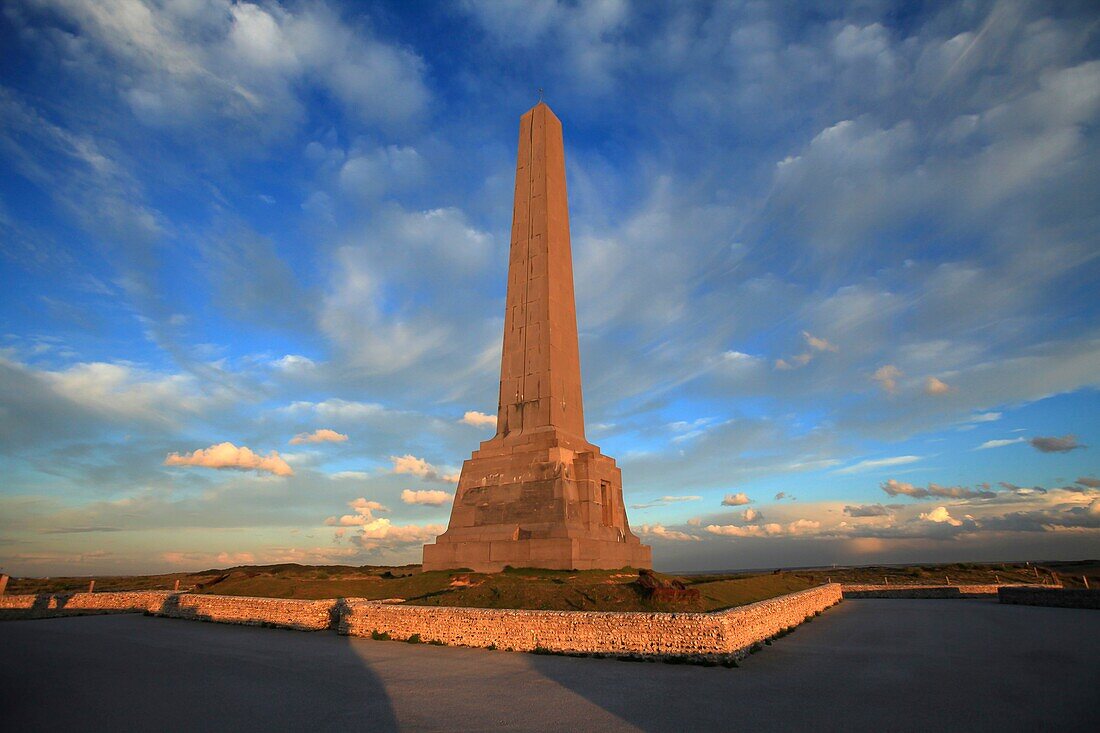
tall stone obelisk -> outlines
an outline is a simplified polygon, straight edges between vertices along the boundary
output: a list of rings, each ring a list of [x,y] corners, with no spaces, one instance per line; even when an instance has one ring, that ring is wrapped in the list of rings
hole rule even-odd
[[[621,487],[621,473],[613,461],[585,439],[579,355],[561,122],[542,102],[521,116],[496,436],[482,444],[463,465],[448,529],[424,549],[424,570],[463,568],[484,572],[500,571],[507,565],[563,569],[651,567],[651,553],[629,529]]]

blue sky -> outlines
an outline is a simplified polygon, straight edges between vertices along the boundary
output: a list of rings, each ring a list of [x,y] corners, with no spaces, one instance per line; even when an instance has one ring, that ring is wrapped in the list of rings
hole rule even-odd
[[[16,0],[0,12],[0,568],[15,574],[153,572],[251,562],[409,563],[446,523],[458,467],[492,428],[498,372],[517,124],[541,88],[564,124],[588,437],[620,461],[631,522],[663,569],[1100,556],[1100,298],[1100,142],[1100,15],[1092,2],[798,3],[459,2],[455,3],[235,3],[224,0]]]

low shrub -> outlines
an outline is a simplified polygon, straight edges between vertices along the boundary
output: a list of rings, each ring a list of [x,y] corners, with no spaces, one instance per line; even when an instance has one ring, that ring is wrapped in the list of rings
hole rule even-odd
[[[410,636],[406,639],[406,643],[413,644],[417,644],[421,643],[421,638],[420,634],[416,633]]]
[[[390,640],[390,636],[388,632],[380,632],[377,630],[373,630],[370,637],[374,640]]]

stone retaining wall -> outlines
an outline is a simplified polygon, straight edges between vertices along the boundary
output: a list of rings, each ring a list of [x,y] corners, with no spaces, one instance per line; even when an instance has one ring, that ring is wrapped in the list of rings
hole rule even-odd
[[[159,616],[251,625],[267,625],[303,630],[318,630],[333,627],[333,612],[341,605],[334,599],[312,601],[287,599],[184,594],[167,591],[144,592],[110,592],[0,596],[0,618],[19,619],[110,613],[149,613]]]
[[[168,591],[141,591],[131,592],[69,593],[8,595],[0,596],[0,618],[42,618],[55,616],[112,613],[133,613],[152,612],[162,607],[173,594]]]
[[[477,647],[492,647],[522,651],[545,651],[650,656],[740,657],[754,645],[798,624],[842,600],[840,584],[827,585],[715,613],[570,612],[411,606],[356,599],[305,600],[205,595],[162,591],[21,595],[0,597],[0,618],[36,618],[94,613],[147,613],[164,617],[309,630],[337,627],[344,634],[367,637],[378,631],[400,641],[418,635],[422,641]]]
[[[1049,587],[1023,587],[1005,587],[999,590],[998,595],[999,603],[1010,604],[1100,609],[1100,590],[1096,589],[1073,588],[1069,589]]]
[[[417,635],[421,641],[473,647],[491,647],[521,651],[543,650],[570,653],[602,653],[618,655],[736,657],[745,655],[751,646],[797,625],[841,600],[840,584],[831,584],[715,613],[578,612],[437,607],[386,604],[349,598],[339,628],[342,633],[363,637],[381,632],[398,641]]]
[[[249,625],[273,626],[301,630],[322,630],[334,626],[333,615],[343,604],[335,599],[307,600],[193,594],[172,594],[161,607],[153,610],[154,614],[160,616]]]
[[[844,598],[904,598],[913,599],[982,598],[991,599],[997,597],[999,588],[1008,587],[1033,587],[1031,586],[1014,586],[990,584],[976,585],[907,585],[844,584],[842,588]]]

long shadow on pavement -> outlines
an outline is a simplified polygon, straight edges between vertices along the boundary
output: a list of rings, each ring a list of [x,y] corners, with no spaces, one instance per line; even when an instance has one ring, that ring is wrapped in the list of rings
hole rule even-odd
[[[1093,730],[1100,674],[1100,642],[1096,611],[1015,606],[964,600],[859,600],[845,602],[733,669],[548,656],[355,639],[328,632],[309,633],[127,615],[0,623],[0,709],[6,729],[51,730],[378,730],[677,730],[759,729],[766,730]]]
[[[744,661],[739,669],[687,667],[645,663],[577,667],[578,660],[547,656],[531,657],[531,665],[540,673],[639,729],[650,731],[750,728],[757,730],[991,730],[1095,730],[1095,711],[1100,700],[1100,634],[1096,633],[1097,612],[1088,610],[1002,606],[994,602],[963,600],[888,600],[849,600]]]
[[[398,731],[398,722],[383,683],[341,638],[331,631],[310,633],[159,618],[131,614],[7,622],[0,625],[0,646],[4,658],[0,670],[0,712],[7,730],[171,731],[340,730]]]

